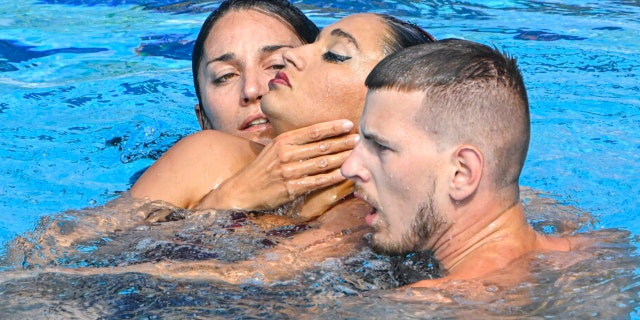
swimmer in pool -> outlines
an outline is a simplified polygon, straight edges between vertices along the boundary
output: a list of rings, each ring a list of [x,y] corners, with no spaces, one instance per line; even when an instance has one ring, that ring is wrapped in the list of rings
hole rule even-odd
[[[265,145],[271,141],[275,136],[268,120],[260,108],[261,97],[268,92],[268,83],[283,66],[282,54],[286,49],[313,42],[319,33],[317,26],[288,1],[254,0],[228,0],[223,2],[204,21],[194,45],[192,57],[192,71],[195,89],[198,102],[195,106],[195,112],[202,130],[213,129],[237,136]]]
[[[314,218],[340,202],[352,192],[351,184],[345,181],[338,169],[355,143],[357,135],[350,133],[361,111],[365,95],[364,78],[377,62],[385,56],[406,46],[433,41],[433,37],[419,28],[386,16],[368,15],[356,15],[337,23],[346,24],[359,33],[360,42],[340,27],[323,32],[315,43],[288,50],[284,56],[287,67],[270,82],[271,92],[261,98],[263,110],[278,137],[265,147],[248,140],[211,130],[196,133],[180,141],[151,166],[130,190],[133,197],[165,201],[182,208],[195,209],[219,209],[264,210],[272,209],[305,195],[304,203],[294,209],[297,215],[305,220]],[[383,33],[365,31],[371,25],[382,26]],[[292,74],[300,78],[301,84],[293,84]],[[361,21],[364,27],[355,27],[353,20]],[[320,122],[346,118],[350,121]],[[319,187],[317,192],[305,194]]]
[[[527,153],[530,136],[529,106],[525,87],[515,59],[485,45],[463,40],[447,39],[434,44],[415,46],[387,58],[377,65],[366,80],[368,92],[363,113],[360,119],[360,140],[342,166],[342,173],[355,183],[356,195],[374,208],[366,217],[366,223],[374,228],[371,246],[380,253],[395,254],[429,251],[434,254],[446,276],[439,279],[418,281],[412,287],[436,287],[457,280],[484,279],[518,273],[513,261],[534,252],[570,251],[585,243],[585,239],[577,237],[549,237],[536,232],[527,222],[519,198],[519,178]]]
[[[268,83],[283,66],[282,54],[284,50],[314,41],[320,31],[301,11],[285,0],[272,1],[266,0],[226,0],[204,22],[193,49],[192,66],[194,85],[198,102],[194,108],[202,130],[211,129],[250,140],[263,145],[269,144],[275,136],[271,124],[260,108],[261,97],[268,92]],[[226,209],[259,210],[272,209],[304,193],[344,181],[343,177],[336,171],[316,177],[313,172],[303,169],[294,177],[282,177],[271,172],[290,164],[285,161],[271,164],[274,168],[268,170],[260,164],[250,164],[252,177],[238,176],[229,177],[225,184],[205,186],[211,194],[207,199],[209,208]],[[158,172],[152,169],[150,173],[143,175],[131,189],[131,195],[140,198],[146,197],[152,200],[165,200],[179,207],[193,208],[198,201],[183,202],[171,195],[171,188],[156,188],[157,178],[151,175]],[[312,159],[318,156],[327,156],[326,152],[317,152],[298,142],[307,137],[291,134],[288,138],[282,137],[275,143],[286,145],[292,153],[304,148],[307,157]],[[338,150],[334,156],[344,159],[346,150]],[[295,188],[287,188],[287,194],[282,193],[282,186],[295,185]],[[354,137],[335,138],[347,142]],[[321,183],[306,183],[314,178]],[[195,180],[192,186],[200,186]]]
[[[225,0],[208,16],[202,26],[193,49],[192,67],[195,89],[198,102],[195,107],[198,120],[203,130],[211,129],[266,145],[275,137],[272,127],[259,107],[262,96],[268,92],[268,82],[284,65],[282,55],[284,50],[315,41],[319,31],[318,27],[287,0]],[[86,216],[79,220],[72,230],[62,230],[59,223],[51,224],[43,235],[51,240],[40,242],[56,243],[61,246],[69,246],[74,241],[94,236],[98,233],[124,230],[144,222],[149,213],[144,211],[134,211],[130,217],[115,214]],[[252,203],[241,202],[239,194],[251,193],[255,189],[268,190],[259,177],[272,177],[263,167],[249,164],[250,169],[254,167],[252,179],[230,177],[225,185],[216,189],[215,195],[219,198],[227,197],[236,200],[231,206],[248,210],[266,208],[270,205],[277,206],[285,201],[275,201],[275,196],[265,192],[251,198]],[[163,199],[162,195],[145,186],[150,175],[146,173],[131,190],[131,195],[143,197],[138,191],[153,199]],[[346,180],[336,170],[322,187]],[[293,197],[318,188],[311,185],[302,185],[292,193]],[[146,220],[163,220],[167,217],[157,215],[158,211],[152,211],[155,215]],[[223,203],[211,203],[216,208],[227,208]],[[108,206],[131,200],[126,198],[117,200]],[[326,153],[309,152],[310,158]],[[292,151],[297,151],[298,145],[291,145]],[[282,179],[268,182],[278,184]],[[311,172],[300,172],[311,177]],[[27,248],[31,247],[28,242],[23,244]],[[260,204],[256,209],[255,202]]]
[[[352,131],[363,106],[366,93],[364,82],[367,75],[382,58],[405,47],[434,41],[433,37],[418,27],[385,15],[373,14],[356,14],[342,19],[324,28],[314,43],[290,49],[284,53],[285,66],[270,84],[270,92],[262,98],[262,107],[272,124],[276,134],[288,136],[293,130],[311,134],[311,138],[326,137],[334,134]],[[121,267],[75,270],[55,269],[62,272],[95,273],[145,272],[159,276],[218,279],[231,283],[241,283],[255,276],[265,280],[288,277],[303,269],[331,257],[341,257],[366,244],[362,240],[368,229],[362,221],[370,208],[366,203],[351,196],[352,186],[348,181],[339,187],[327,188],[308,195],[301,200],[301,212],[313,208],[301,219],[308,220],[309,228],[281,241],[252,260],[231,264],[224,264],[215,260],[193,261],[165,261]],[[208,195],[208,186],[216,184],[244,169],[248,164],[262,161],[262,147],[254,142],[214,130],[205,130],[182,139],[157,161],[144,175],[154,177],[159,188],[185,190],[179,195],[188,201]],[[336,148],[343,148],[344,142],[338,139],[314,144],[315,149],[330,151]],[[190,184],[201,184],[196,188],[190,188]],[[307,155],[303,151],[298,156],[303,158]],[[314,125],[318,121],[329,121]]]
[[[347,131],[341,128],[330,134],[312,137],[307,133],[316,131],[314,127],[290,132],[271,142],[275,135],[270,122],[260,109],[260,102],[264,94],[268,92],[268,82],[283,65],[282,58],[283,50],[314,41],[318,33],[317,27],[299,10],[286,0],[273,1],[265,0],[229,0],[222,3],[204,22],[195,44],[192,57],[192,68],[196,93],[199,103],[195,106],[197,116],[202,129],[211,129],[247,139],[269,147],[255,146],[261,150],[260,157],[253,163],[241,165],[245,168],[235,175],[225,177],[224,182],[205,179],[195,179],[177,188],[156,182],[163,180],[163,172],[153,167],[139,178],[129,192],[133,197],[154,200],[163,200],[181,208],[196,209],[228,209],[252,211],[273,210],[309,192],[328,187],[345,181],[337,169],[353,146],[354,135],[342,135]],[[327,150],[314,147],[325,138],[333,139],[322,143],[343,146]],[[318,161],[327,163],[327,167],[320,170],[307,164]],[[161,221],[166,218],[154,213],[148,220]],[[197,194],[199,198],[190,197]]]

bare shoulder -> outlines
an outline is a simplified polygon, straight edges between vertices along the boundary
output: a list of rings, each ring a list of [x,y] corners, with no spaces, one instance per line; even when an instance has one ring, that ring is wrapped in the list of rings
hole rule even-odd
[[[231,155],[240,155],[247,154],[254,157],[263,147],[249,140],[214,130],[205,130],[194,133],[183,138],[170,148],[163,157],[170,156],[177,154],[185,161],[191,161],[190,156],[205,155],[214,155],[216,156],[224,154]],[[225,160],[222,156],[219,160]]]
[[[538,246],[537,250],[542,251],[561,251],[565,252],[577,250],[589,245],[589,244],[593,243],[593,239],[588,238],[583,236],[565,236],[559,237],[543,235],[538,235]]]
[[[140,178],[131,189],[131,196],[138,198],[148,198],[152,200],[161,200],[169,202],[179,207],[186,208],[191,206],[210,190],[234,174],[252,161],[263,147],[251,141],[214,130],[207,130],[195,133],[185,137],[179,141],[157,160]]]

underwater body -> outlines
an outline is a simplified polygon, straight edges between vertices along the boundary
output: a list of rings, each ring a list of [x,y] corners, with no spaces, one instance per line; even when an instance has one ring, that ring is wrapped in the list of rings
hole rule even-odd
[[[222,264],[254,260],[261,251],[269,250],[284,239],[308,229],[300,224],[265,229],[254,225],[245,213],[226,211],[208,211],[200,214],[161,203],[123,197],[104,206],[83,210],[64,212],[42,221],[37,229],[10,243],[9,253],[1,263],[5,269],[0,275],[0,296],[6,298],[0,308],[3,317],[19,319],[27,316],[37,318],[165,318],[183,317],[298,318],[302,315],[312,318],[380,318],[394,310],[409,318],[492,317],[514,316],[519,317],[549,316],[623,318],[630,314],[637,300],[638,288],[633,283],[639,258],[633,253],[635,247],[629,243],[629,232],[617,229],[594,230],[578,233],[597,239],[597,244],[568,253],[536,253],[527,263],[532,276],[513,286],[483,284],[487,293],[479,299],[464,294],[468,282],[461,282],[446,290],[432,289],[408,291],[396,288],[419,280],[441,276],[437,263],[427,252],[391,257],[374,253],[366,246],[340,257],[325,259],[300,272],[284,272],[285,276],[274,278],[259,261],[239,282],[230,283],[224,278],[183,276],[170,269],[164,274],[150,274],[137,266],[170,260],[177,264],[193,261],[218,261]],[[573,234],[593,223],[591,216],[571,207],[562,206],[525,187],[522,193],[528,217],[540,232],[562,235]],[[160,215],[166,218],[136,221],[141,212],[143,217]],[[124,266],[134,267],[124,272],[110,270]],[[98,232],[106,224],[117,228]],[[272,254],[273,259],[287,259],[285,255]],[[212,263],[209,270],[213,275],[218,268]],[[75,270],[94,270],[98,272],[83,273]]]
[[[493,300],[478,302],[450,292],[424,292],[425,297],[410,296],[394,287],[439,273],[428,257],[387,257],[374,254],[365,247],[346,258],[328,260],[296,276],[270,283],[262,282],[258,275],[241,284],[160,277],[139,273],[83,275],[36,271],[43,267],[111,267],[172,259],[180,261],[209,260],[228,262],[247,260],[299,229],[260,230],[237,213],[216,213],[204,223],[201,217],[169,208],[176,217],[166,222],[130,221],[131,212],[149,210],[150,204],[127,200],[126,192],[135,177],[181,137],[199,130],[192,111],[195,102],[190,71],[190,50],[199,27],[216,1],[67,1],[4,2],[1,12],[0,73],[0,116],[3,120],[2,164],[0,237],[6,245],[0,278],[1,318],[170,318],[181,317],[378,318],[401,312],[405,318],[504,316],[638,318],[637,238],[640,231],[639,181],[640,115],[637,74],[640,66],[637,17],[640,9],[635,2],[601,1],[595,6],[576,1],[430,2],[304,1],[294,2],[321,27],[354,12],[374,11],[391,14],[415,22],[439,38],[458,37],[502,47],[518,58],[528,88],[532,117],[532,142],[522,178],[523,200],[529,221],[544,234],[583,234],[602,239],[601,245],[578,253],[589,257],[567,268],[548,266],[552,256],[538,256],[531,267],[535,277],[514,288],[494,288]],[[68,248],[55,245],[30,246],[41,239],[50,240],[45,231],[53,226],[62,232],[95,231]],[[123,223],[122,231],[98,233],[100,223]]]

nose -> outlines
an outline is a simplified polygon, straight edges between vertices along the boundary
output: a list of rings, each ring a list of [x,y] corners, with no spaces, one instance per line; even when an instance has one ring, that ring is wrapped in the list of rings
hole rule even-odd
[[[342,175],[346,178],[351,180],[355,182],[360,182],[360,183],[368,181],[370,176],[368,172],[363,164],[363,148],[361,142],[358,142],[350,154],[345,160],[342,165],[340,170]]]
[[[290,67],[297,68],[295,69],[301,70],[305,68],[306,64],[304,57],[304,52],[313,44],[308,44],[294,48],[289,49],[284,52],[283,55],[285,66]]]
[[[260,101],[262,97],[268,90],[268,82],[270,79],[270,77],[266,75],[262,75],[258,72],[254,71],[248,71],[244,73],[241,94],[242,106],[248,106]]]

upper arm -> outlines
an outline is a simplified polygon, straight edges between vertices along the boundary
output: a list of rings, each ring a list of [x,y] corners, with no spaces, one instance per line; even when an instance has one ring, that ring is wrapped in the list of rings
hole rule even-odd
[[[138,198],[146,197],[152,200],[162,200],[183,208],[190,208],[210,190],[234,174],[252,161],[262,148],[251,141],[212,130],[205,130],[188,136],[180,140],[156,161],[138,180],[131,189],[131,196]]]

